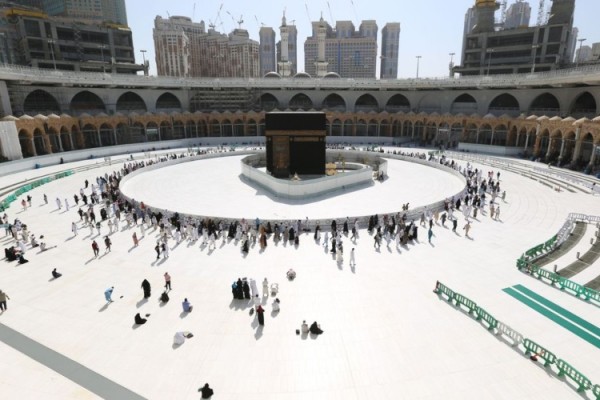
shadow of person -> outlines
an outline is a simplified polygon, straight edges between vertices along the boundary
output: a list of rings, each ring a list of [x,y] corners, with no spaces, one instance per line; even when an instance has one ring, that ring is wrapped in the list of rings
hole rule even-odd
[[[181,347],[183,345],[181,344],[173,343],[172,345],[172,349],[176,350],[177,349]]]
[[[307,331],[306,333],[301,333],[301,338],[302,340],[306,340],[308,336],[308,335]]]
[[[98,312],[102,312],[106,310],[108,307],[110,303],[105,303],[98,311]]]
[[[140,300],[136,303],[136,307],[139,308],[143,305],[148,302],[148,298],[144,298]]]
[[[182,319],[187,317],[189,313],[184,311],[182,311],[179,316],[180,316],[181,320]]]
[[[255,332],[254,336],[256,340],[258,340],[262,337],[263,333],[264,326],[260,325],[259,325]]]
[[[53,277],[49,279],[48,282],[51,282],[57,279],[58,278]]]
[[[134,330],[138,329],[141,325],[135,323],[132,325],[132,329]]]

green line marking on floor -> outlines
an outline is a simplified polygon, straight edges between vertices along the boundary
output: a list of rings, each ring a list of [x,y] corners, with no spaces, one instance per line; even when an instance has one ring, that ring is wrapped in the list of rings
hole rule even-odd
[[[559,314],[568,319],[597,336],[600,337],[600,328],[587,321],[565,309],[557,304],[551,301],[529,289],[520,284],[512,287],[521,292],[540,303],[551,309],[558,314]]]
[[[600,339],[598,338],[550,310],[526,296],[512,288],[504,288],[503,291],[546,317],[594,346],[600,349]]]

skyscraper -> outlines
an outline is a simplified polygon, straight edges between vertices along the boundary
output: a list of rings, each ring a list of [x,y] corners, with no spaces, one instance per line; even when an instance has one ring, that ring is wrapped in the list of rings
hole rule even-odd
[[[506,15],[506,19],[504,25],[504,29],[513,29],[523,27],[528,27],[530,22],[531,8],[528,2],[520,0],[515,3],[510,5],[507,11]]]
[[[396,79],[398,74],[398,55],[400,31],[400,23],[387,23],[382,30],[381,58],[380,69],[380,79]]]
[[[343,77],[358,78],[376,78],[377,42],[378,27],[374,20],[363,20],[357,32],[351,21],[337,21],[335,30],[326,21],[322,19],[312,23],[313,27],[312,35],[305,40],[305,71],[312,76],[323,76],[325,72],[334,72]]]
[[[276,58],[275,51],[275,33],[273,29],[274,28],[262,26],[259,31],[259,46],[260,68],[260,76],[263,76],[269,72],[276,71],[276,67],[275,62]]]
[[[174,16],[167,19],[157,16],[155,20],[154,37],[158,75],[201,77],[260,77],[259,60],[259,43],[250,39],[247,31],[243,29],[236,29],[228,35],[217,32],[213,27],[206,32],[204,22],[196,23],[187,17]]]

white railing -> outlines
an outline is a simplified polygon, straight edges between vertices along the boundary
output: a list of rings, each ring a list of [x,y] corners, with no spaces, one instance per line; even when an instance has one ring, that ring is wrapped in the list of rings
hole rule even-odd
[[[567,219],[559,231],[557,235],[557,239],[554,245],[555,248],[559,246],[566,241],[572,230],[574,225],[578,221],[583,222],[591,224],[600,224],[600,216],[594,216],[585,214],[577,213],[570,213]]]
[[[66,83],[105,86],[131,85],[139,87],[213,88],[236,88],[240,89],[261,88],[261,89],[286,87],[294,89],[336,89],[340,88],[362,90],[377,90],[381,89],[400,90],[444,88],[487,88],[512,87],[575,83],[600,81],[600,65],[595,65],[531,74],[518,74],[487,76],[469,76],[458,78],[443,77],[437,78],[415,78],[387,80],[342,78],[334,79],[257,78],[185,78],[162,76],[162,77],[121,74],[113,74],[51,70],[5,64],[0,67],[0,80],[9,80],[42,83]]]
[[[546,169],[538,167],[534,167],[532,171],[548,176],[553,176],[567,181],[583,187],[596,192],[600,189],[600,180],[590,177],[583,178],[570,173],[564,172],[557,169]],[[595,186],[594,181],[598,182]]]

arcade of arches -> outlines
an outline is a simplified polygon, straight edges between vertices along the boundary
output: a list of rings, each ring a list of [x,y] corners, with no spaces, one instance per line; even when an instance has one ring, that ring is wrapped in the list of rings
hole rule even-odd
[[[522,154],[538,157],[547,162],[557,162],[574,167],[597,166],[600,162],[598,155],[600,144],[600,116],[592,120],[585,118],[577,120],[573,118],[523,116],[516,118],[505,115],[498,117],[490,115],[484,117],[431,113],[378,112],[371,111],[354,113],[340,112],[327,112],[327,134],[333,136],[389,137],[404,142],[412,141],[421,144],[455,146],[460,142],[475,144],[522,148]],[[110,116],[103,113],[91,115],[85,113],[76,117],[55,114],[17,117],[7,116],[2,121],[15,121],[24,157],[81,149],[125,144],[205,137],[255,137],[264,135],[265,112],[243,112],[204,113],[200,112],[140,113],[132,112],[126,115],[119,113]],[[137,98],[126,99],[130,109],[139,109]],[[306,99],[299,97],[297,106],[305,106]],[[368,108],[370,99],[365,99],[363,107]]]

